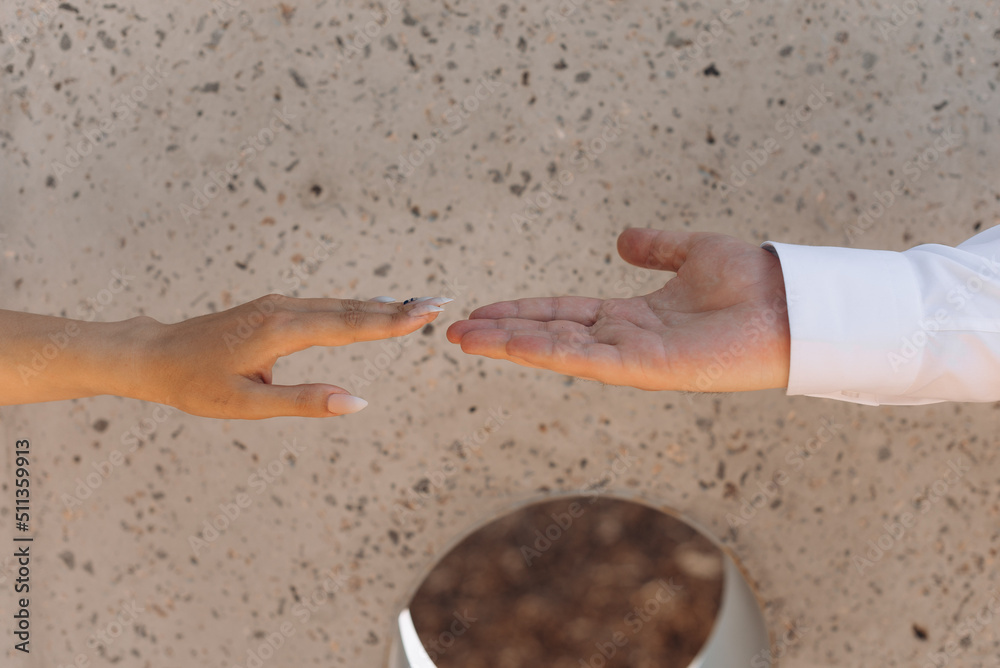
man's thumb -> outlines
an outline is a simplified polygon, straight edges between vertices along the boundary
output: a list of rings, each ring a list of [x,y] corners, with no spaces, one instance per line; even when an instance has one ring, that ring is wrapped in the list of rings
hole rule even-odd
[[[617,243],[619,255],[627,262],[634,265],[651,269],[676,272],[684,262],[692,246],[712,233],[659,230],[643,228],[626,229],[619,237]]]

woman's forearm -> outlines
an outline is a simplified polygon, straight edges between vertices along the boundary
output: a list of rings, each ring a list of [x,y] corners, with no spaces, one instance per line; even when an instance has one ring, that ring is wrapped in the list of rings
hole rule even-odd
[[[136,378],[143,330],[158,323],[145,317],[110,323],[91,322],[4,310],[0,312],[0,405],[41,402],[108,394],[136,397]]]

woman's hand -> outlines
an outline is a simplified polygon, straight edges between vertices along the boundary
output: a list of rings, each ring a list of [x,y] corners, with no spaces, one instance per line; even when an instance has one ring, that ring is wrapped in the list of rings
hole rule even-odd
[[[357,412],[368,404],[336,385],[317,383],[287,386],[272,384],[272,369],[276,359],[313,346],[337,346],[406,335],[433,321],[449,298],[425,298],[404,304],[381,298],[369,301],[312,298],[306,299],[270,295],[228,310],[166,325],[145,316],[115,323],[94,323],[0,310],[0,338],[5,342],[0,354],[0,404],[25,403],[110,394],[164,403],[195,415],[217,418],[257,419],[281,416],[328,417]]]
[[[155,325],[146,341],[143,368],[145,398],[177,407],[186,412],[204,417],[254,419],[281,416],[328,417],[361,411],[368,403],[335,385],[317,383],[286,386],[272,384],[272,368],[277,359],[313,346],[338,346],[407,335],[432,321],[450,299],[426,298],[405,304],[318,298],[304,299],[270,295],[220,313],[202,316],[171,325]]]
[[[790,345],[784,284],[778,259],[766,250],[723,234],[629,229],[620,236],[617,249],[624,260],[640,267],[677,272],[663,287],[647,295],[629,299],[603,299],[576,297],[535,298],[496,303],[475,310],[468,320],[456,322],[448,330],[449,341],[461,344],[463,351],[616,385],[627,385],[648,390],[733,391],[787,387]]]

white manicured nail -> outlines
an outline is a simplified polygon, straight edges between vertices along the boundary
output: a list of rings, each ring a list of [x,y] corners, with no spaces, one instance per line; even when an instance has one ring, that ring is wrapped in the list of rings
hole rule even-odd
[[[434,313],[442,312],[443,309],[435,305],[427,303],[422,303],[408,312],[411,317],[419,317]]]
[[[391,303],[396,302],[396,298],[385,296],[378,296],[367,301],[385,303]]]
[[[329,396],[328,401],[328,410],[332,413],[342,415],[355,413],[362,410],[368,405],[367,401],[356,396],[345,394],[334,394]]]

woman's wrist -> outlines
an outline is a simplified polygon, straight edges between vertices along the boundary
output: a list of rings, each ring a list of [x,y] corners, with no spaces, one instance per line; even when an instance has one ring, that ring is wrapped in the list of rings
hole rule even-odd
[[[161,401],[155,390],[156,380],[154,357],[161,338],[167,326],[149,317],[141,316],[122,321],[109,323],[93,323],[101,326],[94,333],[102,339],[92,344],[92,364],[106,365],[104,369],[96,369],[92,371],[94,382],[89,389],[94,394],[107,394],[151,401]]]
[[[66,333],[72,336],[68,344],[52,361],[40,381],[38,391],[54,394],[53,398],[70,397],[75,398],[102,395],[112,395],[135,397],[138,389],[138,363],[143,347],[138,345],[135,335],[138,329],[136,319],[117,322],[88,322],[70,321],[65,327]]]

